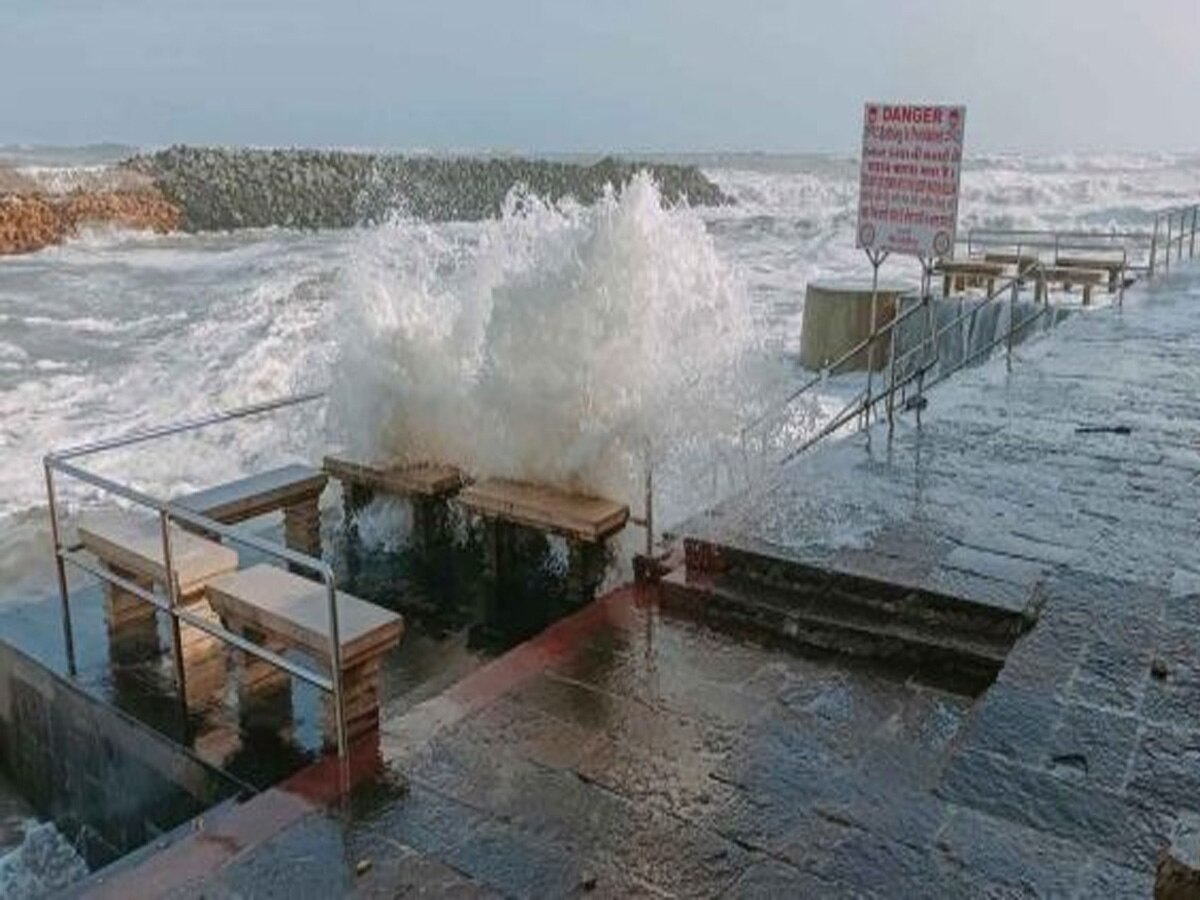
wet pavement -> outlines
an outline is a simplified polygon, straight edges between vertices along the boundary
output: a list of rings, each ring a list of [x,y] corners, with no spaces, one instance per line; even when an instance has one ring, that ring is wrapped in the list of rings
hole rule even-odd
[[[1050,573],[1065,568],[1160,586],[1200,577],[1193,550],[1200,469],[1200,280],[1191,272],[1178,273],[1128,293],[1124,310],[1107,308],[1075,314],[1048,335],[1015,348],[1012,375],[1006,373],[1002,354],[983,368],[964,371],[930,393],[922,427],[908,413],[900,417],[891,443],[884,425],[805,455],[754,490],[689,521],[676,530],[680,536],[795,563],[898,583],[1021,613],[1037,606],[1036,585]]]
[[[728,635],[658,607],[655,587],[619,590],[479,670],[446,692],[384,723],[376,770],[345,807],[332,811],[314,800],[201,875],[169,883],[179,896],[603,896],[1048,896],[1148,896],[1158,848],[1196,833],[1200,788],[1192,763],[1200,735],[1170,714],[1199,700],[1200,657],[1178,655],[1182,641],[1200,641],[1200,630],[1165,617],[1166,594],[1087,577],[1049,583],[1047,611],[1040,625],[1018,644],[998,682],[979,700],[905,682],[831,658],[809,659],[755,640]],[[224,839],[218,822],[215,835],[110,885],[114,895],[169,872],[190,872],[189,857]],[[270,820],[273,804],[300,802],[305,787],[291,782],[239,808],[244,821]],[[1171,675],[1160,683],[1126,656],[1146,629],[1157,629],[1137,658],[1171,654]],[[1128,599],[1120,629],[1090,614],[1096,595]]]
[[[1078,315],[1050,335],[1019,348],[1011,377],[1000,360],[935,391],[920,430],[906,419],[889,449],[881,432],[824,447],[785,470],[778,480],[684,529],[694,537],[817,566],[842,567],[1037,618],[1009,651],[994,682],[978,696],[946,691],[829,654],[809,655],[663,607],[658,587],[626,588],[607,595],[438,692],[386,710],[378,742],[358,757],[359,786],[348,802],[327,806],[328,771],[309,770],[197,830],[195,835],[105,884],[113,897],[145,884],[177,896],[615,896],[1149,896],[1160,851],[1194,859],[1200,847],[1200,573],[1195,559],[1200,478],[1200,278],[1184,272],[1127,295],[1125,309]]]

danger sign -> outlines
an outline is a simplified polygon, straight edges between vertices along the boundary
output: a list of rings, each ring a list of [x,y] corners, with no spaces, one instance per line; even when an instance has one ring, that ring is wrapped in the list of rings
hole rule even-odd
[[[870,102],[865,106],[858,218],[857,246],[866,250],[929,257],[942,257],[952,254],[955,239],[966,108],[959,106],[893,105]]]

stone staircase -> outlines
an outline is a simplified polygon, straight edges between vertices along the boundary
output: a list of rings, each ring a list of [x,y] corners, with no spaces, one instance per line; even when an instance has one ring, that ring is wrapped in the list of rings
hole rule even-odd
[[[979,694],[995,679],[1014,641],[1033,621],[1025,614],[904,584],[727,547],[696,538],[684,538],[684,566],[665,576],[661,582],[663,604],[727,625],[739,625],[802,649],[865,660],[901,677],[913,677],[969,696]]]

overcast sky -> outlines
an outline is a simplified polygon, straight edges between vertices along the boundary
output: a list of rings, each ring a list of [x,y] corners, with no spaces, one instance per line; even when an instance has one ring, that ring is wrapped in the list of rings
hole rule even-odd
[[[867,99],[953,101],[968,105],[968,150],[1200,150],[1200,0],[594,0],[0,0],[0,143],[170,142],[384,146],[400,148],[577,151],[686,150],[855,151],[859,141],[862,103]]]

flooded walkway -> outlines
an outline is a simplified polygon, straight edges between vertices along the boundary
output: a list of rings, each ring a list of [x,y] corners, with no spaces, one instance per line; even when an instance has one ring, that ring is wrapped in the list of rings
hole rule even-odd
[[[689,540],[817,570],[845,572],[1020,616],[1027,626],[984,691],[949,691],[835,654],[808,654],[704,620],[703,609],[664,608],[658,587],[629,588],[610,594],[423,701],[385,715],[378,754],[384,770],[335,813],[306,793],[304,773],[111,881],[114,896],[134,882],[217,897],[272,888],[277,894],[393,896],[406,890],[474,896],[650,895],[657,896],[1148,896],[1161,850],[1194,862],[1200,846],[1200,567],[1195,558],[1200,477],[1200,276],[1183,272],[1129,294],[1124,308],[1078,315],[1050,335],[1017,349],[1011,376],[999,360],[933,392],[921,428],[904,419],[890,447],[884,431],[825,446],[782,471],[778,479],[682,529]]]

